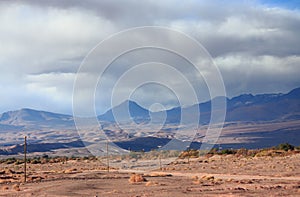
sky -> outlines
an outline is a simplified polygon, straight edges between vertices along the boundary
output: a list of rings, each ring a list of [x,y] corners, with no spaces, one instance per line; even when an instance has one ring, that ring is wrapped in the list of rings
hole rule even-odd
[[[261,0],[205,1],[190,0],[184,1],[156,1],[150,0],[140,1],[136,0],[118,1],[104,0],[100,1],[92,0],[80,1],[57,0],[47,1],[31,0],[23,1],[5,0],[0,2],[0,95],[1,99],[0,112],[25,108],[30,108],[68,114],[72,114],[73,86],[79,68],[86,55],[100,42],[112,35],[129,28],[145,26],[158,26],[170,28],[184,33],[201,43],[210,55],[220,71],[226,90],[226,94],[229,98],[246,93],[256,94],[267,93],[286,93],[292,89],[300,86],[300,10],[298,1]],[[175,94],[166,87],[156,84],[148,84],[132,93],[132,98],[145,107],[150,107],[154,103],[162,103],[166,109],[178,105]],[[105,86],[98,89],[96,93],[99,97],[95,105],[99,114],[110,108],[108,99],[105,95],[106,91]],[[122,65],[137,54],[119,59],[106,75],[107,83],[111,80],[115,82]],[[210,100],[207,88],[201,79],[197,88],[197,93],[202,95],[200,101]],[[166,76],[171,84],[181,88],[178,78],[170,76]],[[157,59],[162,61],[169,57],[169,62],[178,65],[181,60],[174,61],[174,57],[167,54],[162,58]],[[154,64],[151,71],[153,75],[159,75],[160,71]],[[139,55],[149,56],[158,53],[149,51]],[[91,71],[86,73],[86,81],[95,73]],[[82,109],[84,112],[84,88],[83,91]],[[119,90],[126,91],[126,84]],[[144,78],[142,74],[136,77]],[[184,99],[189,99],[188,94]],[[122,102],[121,98],[117,102]]]

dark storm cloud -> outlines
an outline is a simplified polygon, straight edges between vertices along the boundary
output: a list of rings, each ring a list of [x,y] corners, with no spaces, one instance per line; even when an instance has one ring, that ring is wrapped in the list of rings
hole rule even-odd
[[[142,25],[160,25],[160,23],[167,25],[172,22],[180,20],[189,25],[187,32],[195,34],[214,56],[218,56],[228,53],[245,51],[257,55],[267,55],[284,56],[288,55],[299,54],[300,46],[298,33],[300,30],[300,17],[298,12],[274,8],[268,8],[255,4],[255,2],[235,1],[226,2],[216,1],[203,2],[195,1],[165,1],[161,2],[151,1],[140,1],[134,0],[126,1],[108,1],[110,0],[98,1],[93,0],[81,1],[77,0],[73,1],[58,0],[46,1],[30,0],[25,2],[39,6],[46,6],[65,9],[71,8],[78,9],[84,9],[115,23],[120,27],[128,27]],[[202,29],[193,29],[198,23],[203,29],[202,22],[206,22],[210,23],[212,29],[208,30]],[[228,34],[229,29],[219,29],[224,25],[237,31],[241,35]],[[256,30],[256,34],[243,36],[248,31],[252,29],[242,29],[245,25]],[[240,24],[229,24],[234,19],[240,20]],[[195,30],[196,32],[190,32],[188,29]],[[201,33],[197,36],[197,32]]]

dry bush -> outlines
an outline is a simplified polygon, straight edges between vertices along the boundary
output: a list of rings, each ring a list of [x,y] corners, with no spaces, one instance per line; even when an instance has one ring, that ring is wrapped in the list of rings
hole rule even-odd
[[[16,191],[20,191],[20,188],[18,184],[16,184],[12,186],[12,189]]]
[[[163,172],[153,172],[149,174],[145,174],[144,176],[157,177],[168,177],[172,176],[172,174],[168,174]]]
[[[173,171],[177,169],[174,167],[168,167],[167,166],[166,171]]]
[[[278,150],[282,150],[287,151],[296,149],[294,148],[296,147],[292,145],[287,143],[283,143],[285,144],[280,144],[275,148]]]
[[[183,151],[179,156],[180,159],[189,158],[187,157],[192,158],[198,158],[199,156],[199,151],[197,150],[186,150],[188,151]]]
[[[248,155],[246,156],[249,156],[254,157],[259,151],[259,149],[256,149],[252,150],[248,150]]]
[[[63,173],[67,173],[65,174],[77,172],[77,169],[76,168],[73,168],[65,170],[64,171]]]
[[[241,184],[252,184],[255,183],[251,180],[239,180],[238,183]]]
[[[194,176],[192,177],[193,181],[193,184],[198,185],[203,183],[203,181],[198,178],[200,177],[196,176]]]
[[[249,157],[253,157],[261,150],[257,149],[251,150],[243,148],[241,148],[237,150],[235,155],[238,156]]]
[[[129,179],[130,184],[131,183],[146,182],[147,181],[142,175],[138,174],[132,174],[130,178]]]
[[[194,179],[193,184],[198,185],[203,183],[203,181],[199,180],[195,180]]]
[[[224,149],[222,150],[221,150],[220,154],[223,155],[236,154],[237,150],[231,149]]]
[[[272,156],[270,157],[278,156],[284,156],[288,154],[287,152],[283,150],[279,150],[265,149],[264,151],[264,149],[260,151],[254,156],[257,157]]]
[[[2,189],[4,191],[9,190],[9,187],[7,186],[3,186]]]
[[[203,180],[208,180],[213,181],[215,179],[214,176],[209,175],[205,175],[200,178]]]
[[[41,181],[46,178],[43,177],[41,176],[30,176],[29,178],[28,176],[28,181]]]
[[[194,180],[198,180],[200,178],[197,176],[193,176],[192,179]]]
[[[155,186],[159,185],[158,182],[152,181],[148,181],[150,182],[146,182],[145,186]]]
[[[10,169],[5,169],[5,174],[15,174],[16,172]]]
[[[248,156],[248,150],[244,148],[241,148],[237,150],[236,155],[239,156]]]

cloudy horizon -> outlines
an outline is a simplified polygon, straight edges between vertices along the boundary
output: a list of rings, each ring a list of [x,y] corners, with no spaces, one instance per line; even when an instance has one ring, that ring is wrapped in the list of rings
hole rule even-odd
[[[161,2],[151,1],[126,1],[126,4],[119,1],[96,1],[92,0],[82,1],[77,0],[72,2],[63,0],[43,1],[34,0],[22,1],[1,1],[0,6],[0,80],[1,96],[0,113],[21,108],[30,108],[61,113],[72,114],[72,105],[73,83],[80,65],[86,55],[102,40],[112,35],[129,28],[144,26],[158,26],[165,27],[180,31],[197,40],[209,52],[222,75],[228,97],[232,97],[246,93],[256,94],[267,93],[286,93],[293,89],[300,86],[300,11],[296,1],[281,3],[275,0],[257,1],[233,1],[229,2],[221,1],[165,1]],[[139,103],[145,107],[149,107],[153,101],[159,102],[155,96],[147,95],[151,91],[158,92],[164,90],[155,86],[135,92],[135,97],[140,98]],[[163,104],[168,108],[176,106],[172,94],[165,90]],[[110,106],[105,102],[97,102],[98,113],[106,111]],[[200,101],[205,101],[210,98],[204,94]],[[169,77],[170,83],[177,82],[175,78]]]

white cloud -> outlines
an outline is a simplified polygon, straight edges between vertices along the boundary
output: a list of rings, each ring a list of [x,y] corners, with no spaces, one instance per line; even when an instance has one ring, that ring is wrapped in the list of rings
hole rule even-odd
[[[81,12],[77,10],[60,10],[47,8],[33,7],[26,5],[19,5],[17,4],[5,7],[2,5],[0,15],[0,33],[1,45],[0,50],[1,54],[0,61],[3,64],[11,64],[14,68],[18,66],[18,70],[23,73],[32,72],[42,72],[49,67],[54,70],[63,68],[62,60],[81,57],[91,49],[95,44],[114,31],[114,27],[110,22],[92,15],[87,12]],[[65,66],[69,68],[70,64]]]
[[[251,93],[255,94],[262,93],[287,92],[291,90],[291,86],[293,88],[299,86],[300,66],[300,57],[298,56],[279,57],[269,56],[259,56],[233,55],[229,55],[224,57],[219,57],[214,60],[220,66],[222,74],[228,90],[228,96],[234,96],[238,94],[245,93]]]
[[[126,1],[126,5],[113,1],[100,1],[88,0],[83,2],[79,0],[71,1],[60,0],[46,1],[28,0],[30,1],[4,1],[0,3],[0,73],[1,101],[0,110],[2,111],[24,107],[30,107],[67,113],[71,113],[73,82],[77,70],[83,58],[99,41],[116,32],[123,29],[142,25],[160,25],[178,29],[197,39],[208,51],[213,56],[223,75],[228,95],[232,96],[242,93],[250,92],[255,93],[287,91],[300,85],[299,75],[300,55],[300,10],[290,10],[278,7],[274,8],[262,5],[257,1],[232,1],[228,2],[212,1],[142,1]],[[170,107],[174,102],[172,96],[165,95],[166,101],[165,106]],[[111,70],[112,75],[107,75],[112,82],[117,75],[120,69]],[[91,71],[86,76],[87,83],[98,74]],[[144,105],[151,106],[149,100],[145,99]],[[176,83],[176,78],[169,77],[171,82]],[[83,90],[82,100],[88,88]],[[204,85],[200,85],[199,88],[206,90]],[[150,101],[158,98],[149,96]],[[108,47],[106,53],[112,52]],[[177,45],[183,44],[177,41]],[[169,63],[173,63],[171,57]]]

